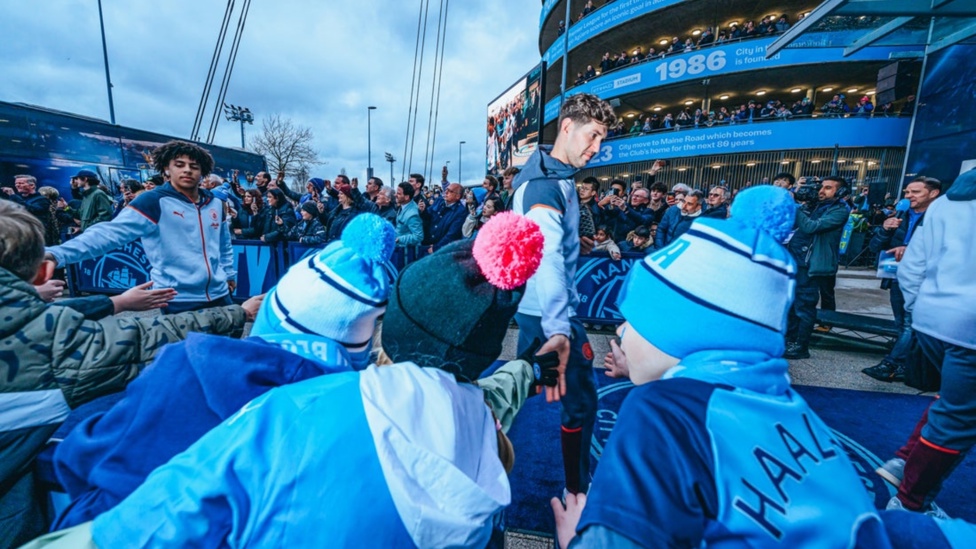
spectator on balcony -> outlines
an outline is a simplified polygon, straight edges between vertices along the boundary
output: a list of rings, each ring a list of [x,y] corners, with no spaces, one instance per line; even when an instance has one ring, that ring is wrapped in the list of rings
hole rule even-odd
[[[642,47],[638,47],[635,52],[635,53],[631,58],[631,62],[640,62],[644,60],[645,59],[645,55],[643,53]]]
[[[593,65],[587,65],[586,70],[584,74],[584,80],[587,81],[591,80],[596,77],[596,73],[594,68]]]
[[[773,118],[776,114],[777,110],[773,100],[769,100],[760,110],[759,118]]]
[[[661,129],[670,129],[675,128],[675,122],[671,113],[667,113],[664,118],[661,125]]]
[[[645,134],[650,133],[655,129],[652,117],[648,116],[643,119],[645,120],[641,129],[641,133]]]
[[[684,129],[688,128],[692,126],[694,122],[693,118],[689,110],[685,107],[679,114],[677,118],[677,125],[678,129]]]
[[[715,42],[715,44],[721,44],[729,40],[725,30],[719,30]]]
[[[834,117],[838,117],[850,112],[850,108],[849,107],[839,94],[835,94],[829,102],[825,103],[820,110],[828,116]]]
[[[860,100],[858,104],[855,109],[856,116],[866,117],[870,117],[874,109],[874,106],[869,96],[865,95]]]
[[[659,225],[654,248],[659,250],[674,242],[678,237],[687,232],[694,220],[701,216],[703,197],[701,191],[691,190],[675,205],[680,205],[667,214]],[[676,199],[679,193],[675,191]]]
[[[712,44],[715,42],[716,38],[714,33],[712,27],[707,27],[702,33],[698,40],[697,47],[704,47]]]
[[[721,124],[725,124],[730,122],[731,115],[726,107],[723,105],[715,115],[715,119],[716,123]]]
[[[742,37],[746,38],[750,38],[755,37],[759,35],[759,31],[755,25],[754,21],[750,20],[751,21],[747,21],[742,31]]]
[[[683,52],[684,47],[684,43],[680,41],[679,37],[675,36],[672,40],[671,44],[666,53],[672,53],[674,54]]]
[[[792,118],[793,114],[785,105],[781,104],[775,114],[775,118],[782,120],[787,120]]]
[[[601,74],[605,74],[610,71],[614,68],[614,61],[612,60],[609,52],[605,52],[605,53],[600,63],[601,69]]]
[[[615,65],[616,68],[620,68],[624,67],[630,63],[630,59],[626,51],[621,51],[620,55],[617,58]]]
[[[642,225],[637,227],[627,235],[627,239],[619,244],[619,248],[622,253],[638,253],[643,254],[647,252],[653,244],[650,228],[647,226]]]
[[[729,40],[736,40],[741,38],[744,36],[742,28],[739,25],[733,24],[729,26]]]
[[[775,25],[775,29],[777,33],[783,33],[787,31],[791,26],[787,19],[787,15],[783,13]]]
[[[646,53],[645,59],[651,59],[656,57],[660,54],[657,53],[655,48],[651,46],[651,48],[650,46],[647,55]]]
[[[628,133],[632,136],[638,135],[642,131],[642,127],[639,119],[635,119]]]
[[[690,37],[685,40],[683,51],[691,51],[697,49],[697,48],[693,40]]]
[[[577,77],[574,83],[574,86],[578,86],[583,84],[585,83],[585,79],[582,72],[578,72]]]
[[[876,116],[880,116],[887,117],[897,116],[897,113],[895,111],[893,102],[888,102],[880,106],[879,106],[876,112]]]
[[[707,117],[704,113],[701,108],[697,108],[694,114],[693,119],[693,124],[695,128],[702,126],[705,122]]]
[[[791,109],[792,114],[796,116],[808,116],[812,115],[813,111],[813,106],[812,102],[809,97],[805,97],[801,100],[795,102]]]
[[[562,36],[565,32],[566,29],[564,20],[560,20],[559,23],[557,30],[557,37]]]
[[[587,16],[595,10],[592,0],[587,0],[587,1],[582,10],[580,18]]]
[[[707,208],[701,213],[701,217],[723,219],[728,218],[728,205],[729,193],[727,188],[720,185],[712,187],[709,191],[706,201]]]
[[[913,116],[915,110],[916,96],[913,94],[908,96],[905,102],[899,112],[899,116]]]

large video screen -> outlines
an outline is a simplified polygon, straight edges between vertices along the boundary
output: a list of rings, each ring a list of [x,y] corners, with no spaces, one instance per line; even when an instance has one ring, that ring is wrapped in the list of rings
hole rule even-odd
[[[541,131],[544,63],[540,63],[488,105],[487,120],[486,173],[499,177],[509,166],[522,166],[537,148]]]

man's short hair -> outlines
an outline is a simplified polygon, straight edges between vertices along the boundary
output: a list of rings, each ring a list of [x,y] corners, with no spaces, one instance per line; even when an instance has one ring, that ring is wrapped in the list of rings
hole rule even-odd
[[[723,194],[723,200],[728,198],[730,194],[729,189],[723,185],[714,185],[716,186],[712,186],[710,190],[721,190]]]
[[[503,176],[514,176],[520,173],[521,170],[518,167],[512,166],[508,168],[503,172]]]
[[[663,193],[667,193],[667,188],[665,184],[660,182],[657,182],[650,186],[649,190],[651,191],[655,191]]]
[[[401,182],[398,186],[406,197],[411,199],[414,197],[415,193],[414,187],[408,182]]]
[[[935,190],[941,193],[942,191],[942,185],[941,181],[935,178],[924,176],[918,176],[913,179],[910,183],[918,182],[922,182],[925,186],[927,190],[931,191]]]
[[[686,194],[686,198],[693,197],[697,198],[699,202],[699,203],[703,202],[704,197],[703,192],[697,189],[693,189],[695,190],[692,190]]]
[[[134,179],[124,179],[120,184],[120,188],[127,189],[132,193],[136,193],[145,190],[144,185],[140,182]]]
[[[611,181],[610,186],[612,187],[617,185],[622,186],[624,191],[626,191],[627,187],[627,186],[626,182],[620,179],[615,179]]]
[[[374,181],[377,186],[378,187],[382,188],[384,185],[382,178],[376,177],[375,176],[370,178],[370,180]]]
[[[53,202],[58,200],[60,197],[60,193],[56,188],[49,186],[44,186],[37,189],[37,192],[46,198],[47,198]]]
[[[580,93],[567,98],[560,109],[559,122],[560,128],[564,119],[569,119],[578,124],[586,124],[592,121],[599,123],[609,128],[616,124],[617,118],[612,106],[607,102],[592,94]]]
[[[385,194],[391,202],[395,202],[395,190],[390,187],[381,187],[379,191],[380,194]]]
[[[14,178],[15,182],[18,179],[24,179],[28,180],[29,183],[35,185],[37,184],[37,178],[31,175],[25,175],[21,174],[23,175],[15,175]]]
[[[784,179],[788,181],[791,187],[795,184],[796,180],[792,174],[786,172],[782,172],[777,174],[773,177],[773,181]]]
[[[585,185],[589,185],[594,193],[599,193],[601,185],[599,181],[596,177],[590,176],[582,180],[581,184]]]
[[[29,282],[33,281],[44,256],[44,228],[40,221],[25,208],[13,202],[7,201],[0,201],[0,267],[9,271],[22,280]]]
[[[409,175],[409,178],[411,178],[415,179],[418,183],[422,185],[425,183],[425,179],[423,175],[417,173],[413,173]]]
[[[179,140],[173,140],[155,149],[152,154],[153,162],[153,166],[159,174],[164,174],[171,161],[181,156],[186,156],[196,163],[200,166],[202,176],[207,176],[212,172],[214,165],[214,161],[210,153],[201,147],[195,144]]]
[[[497,191],[499,184],[499,182],[497,178],[491,175],[488,175],[484,178],[488,181],[492,191]]]
[[[848,187],[849,184],[845,178],[839,175],[829,175],[831,176],[824,177],[822,181],[834,181],[839,184],[838,189]]]
[[[337,183],[339,183],[349,185],[351,184],[350,180],[346,175],[340,174],[335,177]]]
[[[682,193],[688,195],[692,191],[691,187],[686,184],[682,183],[677,183],[672,187],[671,192],[676,193]]]

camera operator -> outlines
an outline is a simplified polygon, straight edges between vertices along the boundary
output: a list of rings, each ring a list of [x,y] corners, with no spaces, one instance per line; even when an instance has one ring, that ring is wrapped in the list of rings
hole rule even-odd
[[[794,196],[800,206],[797,210],[794,234],[787,245],[797,264],[797,270],[795,299],[789,315],[787,334],[787,348],[783,358],[794,359],[809,358],[808,344],[816,321],[816,310],[822,285],[832,285],[837,273],[839,261],[839,247],[843,229],[850,214],[850,209],[844,200],[849,193],[848,184],[844,178],[839,176],[829,176],[819,184],[801,184]]]

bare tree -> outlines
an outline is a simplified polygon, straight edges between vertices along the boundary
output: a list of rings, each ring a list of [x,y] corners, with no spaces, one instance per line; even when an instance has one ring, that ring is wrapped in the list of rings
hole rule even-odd
[[[290,119],[284,118],[278,114],[273,114],[263,119],[261,133],[251,140],[251,149],[264,156],[268,164],[270,173],[285,172],[286,176],[292,177],[301,186],[307,178],[313,166],[321,163],[317,152],[312,145],[314,137],[310,128],[294,124]]]

